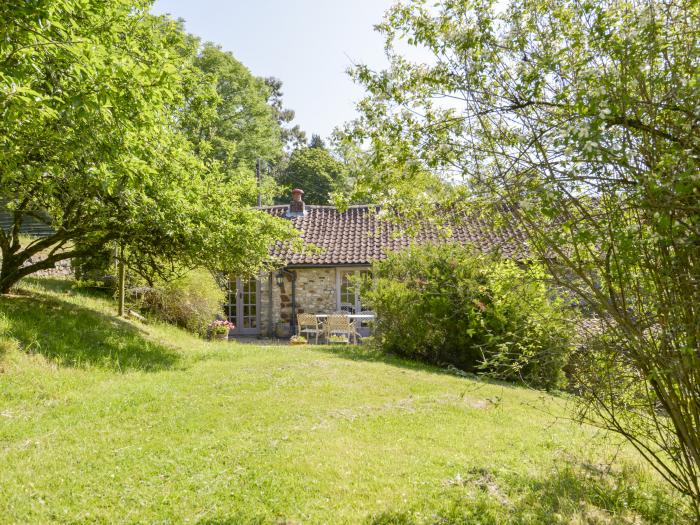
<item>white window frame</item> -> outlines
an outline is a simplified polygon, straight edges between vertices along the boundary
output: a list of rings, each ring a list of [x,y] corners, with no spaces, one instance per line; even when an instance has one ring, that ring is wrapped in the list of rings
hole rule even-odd
[[[261,333],[261,312],[262,280],[258,277],[249,280],[254,280],[256,284],[255,305],[256,312],[255,319],[256,326],[253,328],[244,328],[240,322],[243,318],[242,285],[242,278],[235,276],[230,276],[227,281],[227,293],[225,307],[235,305],[236,309],[236,317],[232,318],[228,315],[228,320],[232,321],[236,326],[232,333],[238,335],[257,335]]]
[[[370,271],[371,267],[369,266],[351,266],[347,267],[336,267],[336,311],[340,311],[341,307],[341,295],[342,273],[352,273],[356,276],[359,276],[359,273],[363,271]],[[357,306],[362,304],[359,290],[355,289],[355,297],[354,308],[357,309]],[[359,311],[355,313],[360,313]]]

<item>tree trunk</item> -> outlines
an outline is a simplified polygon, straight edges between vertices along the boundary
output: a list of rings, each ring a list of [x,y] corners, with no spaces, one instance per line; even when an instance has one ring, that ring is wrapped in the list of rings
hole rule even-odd
[[[0,295],[10,293],[11,288],[14,286],[19,279],[15,279],[7,278],[4,276],[0,276]]]
[[[124,248],[125,247],[121,246],[119,255],[118,264],[118,288],[119,286],[118,295],[118,317],[124,317],[125,313],[125,275],[124,252]]]
[[[8,293],[13,286],[23,278],[39,271],[54,268],[56,263],[62,260],[71,259],[76,257],[88,255],[90,250],[74,250],[51,255],[44,259],[34,263],[23,266],[29,259],[23,256],[22,252],[13,255],[4,253],[1,261],[0,270],[0,294]]]
[[[0,266],[0,294],[5,294],[9,293],[11,289],[22,277],[18,276],[19,266],[20,263],[11,255],[3,254]]]

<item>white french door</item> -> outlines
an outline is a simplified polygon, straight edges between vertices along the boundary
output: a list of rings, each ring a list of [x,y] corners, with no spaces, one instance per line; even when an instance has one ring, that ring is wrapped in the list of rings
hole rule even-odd
[[[260,333],[260,313],[259,306],[260,284],[258,280],[253,278],[230,278],[227,293],[227,301],[224,306],[224,310],[227,318],[236,326],[232,333],[242,335],[256,335]]]
[[[353,314],[367,313],[367,309],[363,307],[361,295],[360,284],[361,280],[370,275],[369,270],[351,269],[339,269],[337,275],[337,310]],[[363,337],[370,335],[370,327],[367,321],[362,322],[358,320],[356,323],[358,333]]]

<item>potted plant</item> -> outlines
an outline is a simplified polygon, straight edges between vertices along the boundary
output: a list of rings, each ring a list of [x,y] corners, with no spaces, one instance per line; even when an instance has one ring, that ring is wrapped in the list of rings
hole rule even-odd
[[[209,326],[210,336],[212,340],[224,340],[228,339],[229,334],[230,330],[235,328],[234,324],[226,320],[214,320]]]
[[[295,335],[290,338],[290,345],[304,345],[308,343],[307,339],[303,336],[299,335]]]
[[[332,335],[328,337],[328,343],[333,344],[348,344],[349,340],[347,336]]]

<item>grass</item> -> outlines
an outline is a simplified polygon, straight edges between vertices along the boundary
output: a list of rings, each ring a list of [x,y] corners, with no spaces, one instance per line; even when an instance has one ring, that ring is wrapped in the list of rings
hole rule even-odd
[[[680,504],[625,446],[616,446],[609,437],[566,420],[566,400],[526,389],[456,377],[432,368],[354,348],[312,347],[274,347],[206,342],[166,325],[142,325],[113,318],[113,305],[105,299],[71,289],[66,281],[36,280],[23,285],[21,295],[0,299],[0,523],[361,523],[384,524],[455,523],[681,523]]]

